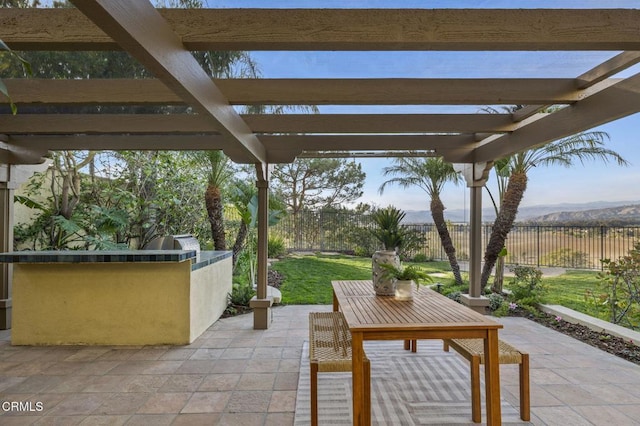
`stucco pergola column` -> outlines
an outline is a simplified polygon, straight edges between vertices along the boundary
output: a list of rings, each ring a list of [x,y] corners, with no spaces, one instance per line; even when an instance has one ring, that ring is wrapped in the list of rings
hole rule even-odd
[[[36,172],[43,172],[48,166],[49,162],[37,165],[18,165],[0,164],[0,252],[6,252],[13,251],[14,247],[14,235],[13,231],[14,223],[14,200],[15,190],[21,184],[25,182]],[[12,294],[12,276],[13,272],[12,264],[0,264],[0,329],[11,329]]]
[[[14,193],[17,183],[4,181],[0,183],[0,251],[5,252],[13,251],[13,239],[14,211],[13,207]],[[11,329],[12,292],[12,264],[0,264],[0,329]]]
[[[493,162],[486,163],[482,163],[462,164],[454,166],[464,177],[468,187],[470,188],[470,222],[469,245],[469,295],[463,294],[461,298],[462,302],[469,307],[483,314],[489,303],[488,299],[482,295],[481,279],[482,249],[482,189],[486,183]]]
[[[256,165],[257,177],[256,185],[258,189],[258,222],[257,245],[257,293],[250,302],[250,306],[254,309],[254,329],[268,329],[271,323],[271,307],[273,303],[273,298],[268,296],[267,290],[268,280],[268,271],[267,267],[268,259],[268,194],[269,190],[268,179],[268,170],[262,170],[261,165]]]

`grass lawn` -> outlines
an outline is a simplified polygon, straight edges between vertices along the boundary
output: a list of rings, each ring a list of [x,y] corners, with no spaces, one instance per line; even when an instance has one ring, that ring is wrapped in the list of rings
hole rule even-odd
[[[598,285],[597,272],[569,270],[564,274],[558,277],[551,277],[544,280],[545,284],[549,285],[549,293],[544,299],[545,304],[558,304],[566,307],[606,321],[611,321],[610,314],[604,308],[602,304],[606,297],[606,292],[602,286]],[[631,328],[637,329],[640,324],[640,312],[635,304],[631,309],[627,315],[627,320],[622,321],[619,325]]]
[[[272,268],[286,276],[280,288],[284,304],[332,304],[332,295],[331,280],[366,280],[371,279],[371,258],[317,254],[319,255],[294,256],[286,258],[272,264]],[[418,264],[428,273],[439,272],[447,272],[448,262],[430,262]]]
[[[280,289],[283,297],[283,304],[330,304],[332,300],[331,280],[360,280],[371,279],[371,258],[336,255],[318,254],[302,256],[292,256],[273,263],[272,268],[283,274],[285,279]],[[597,304],[593,303],[593,298],[587,297],[589,290],[598,295],[596,272],[571,270],[558,277],[543,277],[543,282],[549,289],[543,301],[548,304],[558,304],[606,320],[605,314],[597,308]],[[448,262],[441,261],[417,264],[428,273],[446,273],[446,277],[439,277],[435,279],[452,288],[454,284]],[[505,288],[508,288],[509,277],[505,277]]]
[[[543,278],[544,284],[548,286],[548,292],[544,298],[545,304],[556,304],[585,313],[589,315],[603,319],[608,319],[597,308],[593,298],[589,296],[589,293],[598,294],[598,285],[597,272],[587,271],[568,270],[565,274],[555,277]]]

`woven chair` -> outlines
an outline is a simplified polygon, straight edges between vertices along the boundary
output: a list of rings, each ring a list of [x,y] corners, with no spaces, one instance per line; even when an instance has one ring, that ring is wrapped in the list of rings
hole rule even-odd
[[[481,420],[480,376],[480,365],[485,363],[484,346],[484,339],[453,339],[449,340],[444,340],[444,350],[448,352],[450,346],[470,362],[471,376],[472,410],[472,420],[478,424]],[[499,340],[499,364],[519,364],[520,409],[520,416],[523,421],[530,421],[529,361],[529,355],[518,350],[504,341]]]
[[[352,364],[351,335],[345,319],[341,312],[317,312],[309,314],[309,345],[311,392],[311,424],[314,426],[318,424],[318,411],[317,396],[318,372],[352,372]],[[365,400],[367,404],[365,411],[370,423],[370,364],[366,356],[364,360],[365,376]]]

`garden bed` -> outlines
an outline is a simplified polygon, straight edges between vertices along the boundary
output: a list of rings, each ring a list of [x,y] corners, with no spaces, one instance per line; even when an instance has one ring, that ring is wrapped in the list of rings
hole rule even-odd
[[[592,330],[585,326],[580,324],[574,324],[560,319],[553,315],[542,312],[541,311],[535,314],[518,307],[509,311],[509,316],[514,316],[523,317],[553,329],[559,332],[577,339],[583,342],[627,360],[636,364],[640,365],[640,348],[633,343],[607,333],[599,332]]]
[[[241,305],[230,303],[224,312],[221,317],[226,318],[233,316],[249,313],[254,310],[250,307],[245,305]],[[268,285],[273,287],[279,289],[284,279],[283,275],[277,271],[273,270],[268,270]]]

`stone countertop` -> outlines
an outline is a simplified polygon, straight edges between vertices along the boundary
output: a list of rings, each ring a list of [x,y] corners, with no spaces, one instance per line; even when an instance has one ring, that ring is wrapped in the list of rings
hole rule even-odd
[[[232,251],[200,251],[197,255],[193,260],[192,271],[202,268],[222,260],[228,258],[232,257]]]
[[[119,250],[103,251],[69,250],[67,251],[25,251],[0,253],[0,263],[27,263],[31,264],[44,263],[125,263],[148,262],[180,262],[192,259],[196,260],[196,250]]]
[[[197,252],[193,250],[133,250],[91,251],[70,250],[66,251],[25,251],[0,253],[0,263],[44,264],[49,263],[140,263],[169,262],[176,263],[191,260],[192,264],[192,271],[205,267],[232,256],[232,251],[205,251]]]

